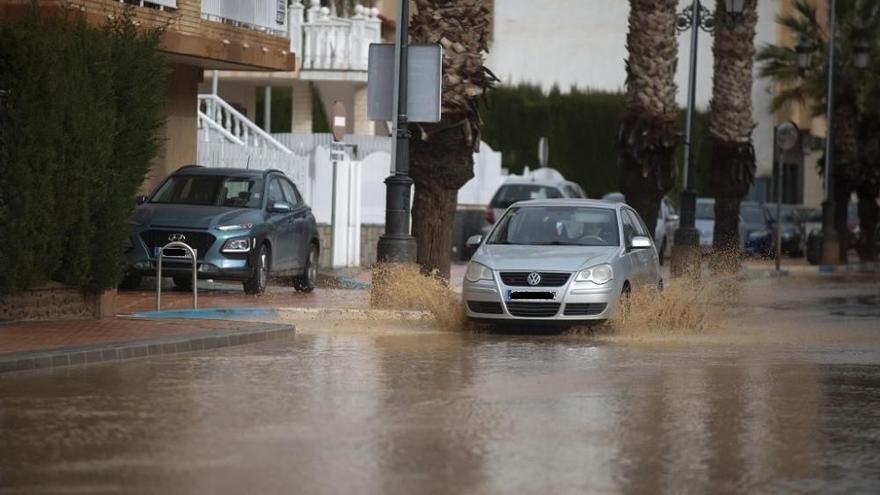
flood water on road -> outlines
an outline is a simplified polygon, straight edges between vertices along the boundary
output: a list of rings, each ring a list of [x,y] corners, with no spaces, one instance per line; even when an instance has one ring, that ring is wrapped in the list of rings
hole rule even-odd
[[[862,316],[839,317],[820,301],[833,297],[859,297],[859,292],[811,294],[817,303],[804,310],[801,297],[755,305],[724,333],[695,336],[506,335],[447,332],[409,327],[367,332],[305,328],[293,340],[48,373],[0,376],[0,492],[181,493],[548,493],[593,492],[796,493],[878,493],[880,484],[880,331]],[[777,336],[760,337],[773,327],[783,328]],[[727,338],[739,331],[756,338]]]

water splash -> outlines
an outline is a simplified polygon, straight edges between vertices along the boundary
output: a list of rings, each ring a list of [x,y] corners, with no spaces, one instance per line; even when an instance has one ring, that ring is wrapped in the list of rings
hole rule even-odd
[[[371,306],[375,308],[387,309],[427,311],[434,315],[439,325],[446,329],[456,330],[466,327],[466,319],[458,296],[449,286],[447,281],[436,272],[425,274],[420,271],[417,265],[409,264],[385,263],[376,265],[373,269],[372,280]]]

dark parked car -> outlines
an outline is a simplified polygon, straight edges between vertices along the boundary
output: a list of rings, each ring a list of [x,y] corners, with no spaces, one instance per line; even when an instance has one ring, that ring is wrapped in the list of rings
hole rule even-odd
[[[740,213],[741,231],[744,235],[744,243],[743,250],[746,255],[766,257],[773,255],[773,245],[772,218],[766,206],[762,204],[753,202],[742,202],[740,208]]]
[[[270,276],[290,276],[296,289],[307,292],[314,288],[317,274],[319,246],[315,219],[293,182],[280,171],[221,168],[208,168],[193,165],[183,167],[165,179],[150,195],[139,198],[140,205],[131,217],[130,247],[127,253],[127,273],[121,287],[138,287],[142,275],[154,275],[159,248],[173,241],[182,241],[197,250],[198,278],[242,281],[246,293],[255,294],[264,292]],[[165,250],[162,273],[172,276],[176,286],[187,288],[192,285],[191,262],[182,249]]]
[[[804,222],[798,210],[797,206],[787,204],[783,204],[781,207],[782,222],[780,227],[781,237],[781,249],[782,253],[797,257],[803,256],[805,247],[805,242],[806,236],[803,227]],[[771,230],[775,237],[776,204],[768,204],[767,208],[771,216]]]

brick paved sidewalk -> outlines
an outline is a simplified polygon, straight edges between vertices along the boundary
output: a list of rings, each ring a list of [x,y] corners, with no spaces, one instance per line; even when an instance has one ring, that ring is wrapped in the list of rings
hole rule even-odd
[[[81,364],[208,349],[292,336],[294,328],[285,324],[208,320],[149,320],[115,318],[103,320],[92,320],[12,323],[0,324],[0,372]]]

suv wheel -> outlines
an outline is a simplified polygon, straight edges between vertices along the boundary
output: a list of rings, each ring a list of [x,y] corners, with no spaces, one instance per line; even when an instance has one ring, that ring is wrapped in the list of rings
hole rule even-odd
[[[244,292],[248,294],[261,294],[265,292],[269,276],[269,252],[267,246],[264,244],[260,246],[255,262],[254,271],[251,278],[243,282]]]
[[[315,287],[317,278],[317,272],[319,264],[319,257],[318,246],[312,243],[302,274],[294,277],[293,284],[296,290],[307,293],[313,291]]]
[[[142,276],[137,273],[127,272],[122,279],[119,284],[119,288],[125,290],[134,290],[139,288],[142,282]]]
[[[173,278],[174,285],[176,289],[183,290],[191,290],[193,285],[192,276],[190,275],[174,275]]]

